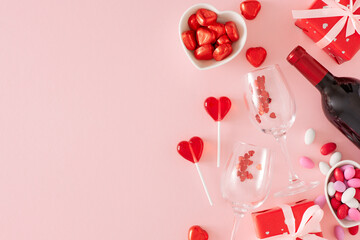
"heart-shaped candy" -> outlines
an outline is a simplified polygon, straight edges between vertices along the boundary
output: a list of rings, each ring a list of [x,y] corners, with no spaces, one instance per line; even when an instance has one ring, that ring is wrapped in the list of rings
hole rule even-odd
[[[208,114],[216,121],[221,121],[226,115],[229,111],[231,107],[231,102],[229,98],[223,96],[218,99],[217,99],[214,97],[210,97],[205,100],[204,106]]]
[[[193,163],[195,163],[199,161],[201,157],[203,149],[203,142],[201,138],[196,136],[194,137],[193,137],[188,141],[181,141],[177,146],[177,150],[179,154],[187,160],[188,160]]]
[[[210,29],[204,28],[205,27],[200,27],[196,32],[196,38],[199,45],[202,46],[207,44],[211,44],[215,42],[216,40],[216,36],[215,32]]]
[[[200,8],[196,13],[196,18],[199,24],[203,26],[207,26],[216,22],[217,18],[217,14],[213,11],[209,10],[210,9]]]
[[[264,61],[267,55],[267,53],[265,49],[261,47],[257,47],[253,48],[249,48],[246,53],[246,57],[249,62],[255,67],[259,67]]]
[[[252,0],[248,0],[250,1],[245,1],[240,4],[240,10],[242,14],[246,19],[250,20],[254,19],[257,15],[261,8],[261,6],[260,2]]]
[[[208,235],[206,231],[199,226],[195,225],[190,228],[188,234],[188,240],[208,240]]]

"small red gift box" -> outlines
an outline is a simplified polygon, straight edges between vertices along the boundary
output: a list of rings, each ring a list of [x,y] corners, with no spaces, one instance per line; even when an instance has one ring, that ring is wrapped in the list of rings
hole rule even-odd
[[[284,239],[284,235],[291,235],[291,231],[298,233],[291,236],[295,236],[297,240],[302,240],[301,236],[306,235],[306,233],[299,233],[299,229],[300,225],[304,225],[306,223],[310,224],[310,229],[303,226],[300,228],[310,230],[309,234],[313,234],[319,237],[319,239],[323,239],[319,223],[323,215],[323,212],[320,207],[314,204],[314,202],[305,200],[302,200],[297,202],[286,205],[287,209],[283,206],[261,211],[252,213],[252,216],[255,227],[256,234],[259,239],[265,239],[271,237],[275,240],[277,238],[273,236],[279,236],[279,239]],[[293,218],[288,214],[285,210],[292,212]],[[294,220],[293,225],[295,226],[290,226],[291,220]],[[309,216],[309,211],[306,210],[310,210],[313,214]],[[314,228],[315,232],[312,231]],[[309,221],[312,219],[314,221]]]
[[[360,0],[341,0],[337,2],[333,0],[315,0],[308,10],[297,10],[293,11],[293,17],[298,19],[295,24],[307,35],[340,64],[351,59],[357,52],[360,48]]]

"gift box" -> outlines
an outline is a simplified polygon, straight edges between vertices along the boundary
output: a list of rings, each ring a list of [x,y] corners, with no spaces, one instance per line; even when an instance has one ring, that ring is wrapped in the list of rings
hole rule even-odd
[[[310,234],[313,239],[324,239],[321,231],[320,222],[323,216],[323,211],[318,205],[314,205],[313,201],[302,200],[297,202],[266,210],[252,213],[252,216],[255,228],[256,234],[259,239],[265,239],[269,238],[274,239],[293,239],[302,240],[309,239]]]
[[[304,33],[310,37],[320,47],[332,57],[340,64],[351,59],[357,52],[360,48],[360,0],[340,0],[339,2],[334,0],[315,0],[308,10],[293,10],[293,18],[298,19],[295,24],[295,25],[302,29]]]

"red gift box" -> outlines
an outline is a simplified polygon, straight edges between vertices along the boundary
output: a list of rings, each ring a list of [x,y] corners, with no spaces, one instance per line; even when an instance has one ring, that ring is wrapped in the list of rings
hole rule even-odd
[[[277,236],[281,236],[284,234],[290,234],[289,228],[287,224],[289,220],[285,224],[285,214],[283,209],[279,207],[270,209],[256,212],[252,213],[252,216],[255,227],[256,234],[259,239],[265,239],[271,237]],[[314,202],[305,200],[303,200],[293,203],[287,205],[291,207],[291,210],[295,219],[295,231],[298,231],[300,224],[303,220],[304,214],[310,207],[314,206]],[[321,231],[317,232],[312,232],[310,233],[320,237],[323,236]],[[322,210],[316,205],[315,205],[318,209],[323,214]],[[296,238],[297,240],[301,240],[303,238]],[[309,224],[315,225],[314,224],[309,222]]]
[[[353,6],[350,0],[342,0],[338,3],[333,0],[315,0],[308,10],[299,10],[293,11],[293,16],[298,19],[295,24],[297,26],[302,29],[305,34],[307,35],[340,64],[351,59],[357,52],[360,48],[360,0],[353,0]]]

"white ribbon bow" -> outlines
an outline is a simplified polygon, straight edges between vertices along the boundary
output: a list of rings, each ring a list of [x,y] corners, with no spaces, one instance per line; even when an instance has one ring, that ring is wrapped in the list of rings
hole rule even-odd
[[[330,43],[332,42],[345,26],[347,22],[346,33],[346,37],[353,35],[355,31],[360,34],[360,14],[354,14],[354,12],[360,8],[360,0],[357,0],[355,4],[353,4],[353,0],[350,0],[350,4],[347,6],[342,5],[335,0],[321,0],[327,4],[326,8],[319,9],[297,10],[292,10],[293,18],[297,19],[310,18],[338,17],[342,17],[330,30],[322,39],[317,42],[317,45],[322,48],[326,47]]]
[[[287,205],[283,205],[279,207],[281,207],[285,218],[285,224],[288,226],[289,234],[286,233],[281,235],[274,236],[266,239],[271,240],[296,240],[296,238],[300,238],[303,240],[327,240],[324,238],[318,236],[314,234],[309,234],[312,233],[321,232],[320,222],[323,217],[324,213],[322,209],[318,205],[314,205],[308,208],[304,213],[301,221],[297,231],[295,231],[295,219],[291,207]]]

